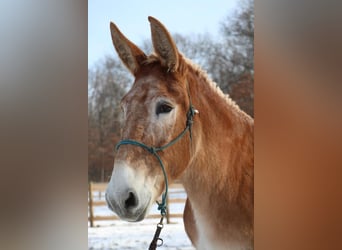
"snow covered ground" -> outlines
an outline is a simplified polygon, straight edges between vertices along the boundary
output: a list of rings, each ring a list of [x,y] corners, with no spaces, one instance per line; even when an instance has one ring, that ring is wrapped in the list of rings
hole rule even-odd
[[[103,249],[120,249],[124,250],[133,249],[148,249],[155,232],[156,226],[159,220],[157,219],[150,219],[137,223],[131,223],[119,221],[115,221],[110,225],[92,228],[88,227],[88,249],[92,249],[96,250]],[[156,249],[175,250],[194,250],[184,230],[182,219],[173,219],[172,224],[164,224],[164,226],[159,237],[163,239],[164,245]]]
[[[122,250],[135,249],[139,250],[148,249],[148,248],[156,230],[156,226],[160,219],[145,219],[144,221],[136,223],[125,222],[120,220],[104,221],[95,221],[95,227],[91,228],[88,224],[88,249],[99,250],[115,250],[113,249]],[[159,237],[163,239],[163,246],[156,248],[159,250],[194,250],[191,243],[186,234],[185,231],[182,218],[170,218],[171,223],[166,225],[166,218],[164,221],[164,226]],[[94,207],[94,215],[112,215],[112,213],[105,205],[100,207]],[[169,208],[172,213],[182,213],[184,208],[184,204],[177,203],[175,204],[171,203]],[[152,207],[150,214],[158,214],[157,205]],[[175,195],[178,197],[186,197],[185,192],[180,195],[178,191]],[[172,195],[172,190],[169,194]]]

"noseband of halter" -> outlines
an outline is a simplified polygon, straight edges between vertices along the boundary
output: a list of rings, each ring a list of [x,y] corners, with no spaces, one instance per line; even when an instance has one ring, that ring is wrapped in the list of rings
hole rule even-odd
[[[173,145],[183,137],[189,129],[189,132],[190,140],[192,140],[192,130],[193,118],[198,111],[192,106],[191,100],[188,87],[188,82],[187,84],[188,93],[190,104],[190,105],[189,109],[187,113],[187,117],[186,126],[184,130],[175,138],[168,143],[162,146],[158,147],[149,146],[141,142],[129,139],[123,140],[120,141],[116,146],[116,150],[118,150],[119,149],[121,145],[132,145],[139,146],[143,148],[156,157],[158,161],[163,172],[165,183],[165,191],[163,195],[162,196],[162,201],[161,203],[157,202],[158,204],[158,210],[160,210],[162,216],[165,216],[167,207],[166,200],[168,192],[168,181],[167,176],[164,165],[161,158],[158,154],[159,151],[162,151],[167,148]]]

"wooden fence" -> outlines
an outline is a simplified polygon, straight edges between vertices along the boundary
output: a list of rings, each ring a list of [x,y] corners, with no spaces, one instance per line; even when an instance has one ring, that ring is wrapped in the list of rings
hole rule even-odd
[[[106,188],[108,183],[96,183],[90,182],[88,192],[88,202],[89,214],[88,219],[92,228],[94,225],[94,221],[113,220],[117,220],[120,218],[115,215],[107,216],[103,216],[94,214],[94,207],[99,206],[107,206],[106,202],[104,198]],[[168,192],[169,193],[168,198],[168,204],[175,203],[180,203],[184,204],[187,198],[177,198],[177,194],[181,194],[185,193],[183,186],[179,183],[175,183],[171,185],[170,184]],[[170,223],[170,218],[179,218],[183,217],[183,213],[174,213],[169,209],[170,205],[167,208],[167,216],[166,214],[167,223]],[[160,214],[150,214],[145,218],[160,218]],[[96,200],[93,199],[96,197]]]

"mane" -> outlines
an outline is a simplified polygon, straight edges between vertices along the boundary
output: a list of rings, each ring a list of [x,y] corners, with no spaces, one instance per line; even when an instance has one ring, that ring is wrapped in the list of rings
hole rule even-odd
[[[202,69],[202,67],[195,63],[191,60],[183,56],[184,61],[186,62],[190,69],[192,69],[197,76],[202,79],[204,80],[202,81],[208,84],[208,85],[213,91],[215,93],[226,102],[226,104],[240,112],[242,111],[240,108],[233,99],[230,98],[229,94],[225,94],[216,82],[213,81],[209,76],[206,71]]]

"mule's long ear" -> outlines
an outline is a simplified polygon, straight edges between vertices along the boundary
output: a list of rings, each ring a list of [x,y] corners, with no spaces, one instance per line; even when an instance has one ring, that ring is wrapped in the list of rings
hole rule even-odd
[[[133,75],[137,72],[142,62],[143,61],[147,58],[143,51],[142,51],[134,44],[125,37],[114,23],[110,22],[111,37],[112,37],[113,44],[119,56],[123,62]]]
[[[158,56],[160,57],[162,65],[168,68],[169,71],[177,71],[177,70],[179,66],[179,55],[178,50],[170,34],[164,26],[156,19],[150,16],[148,18],[151,26],[152,40],[154,49]]]

